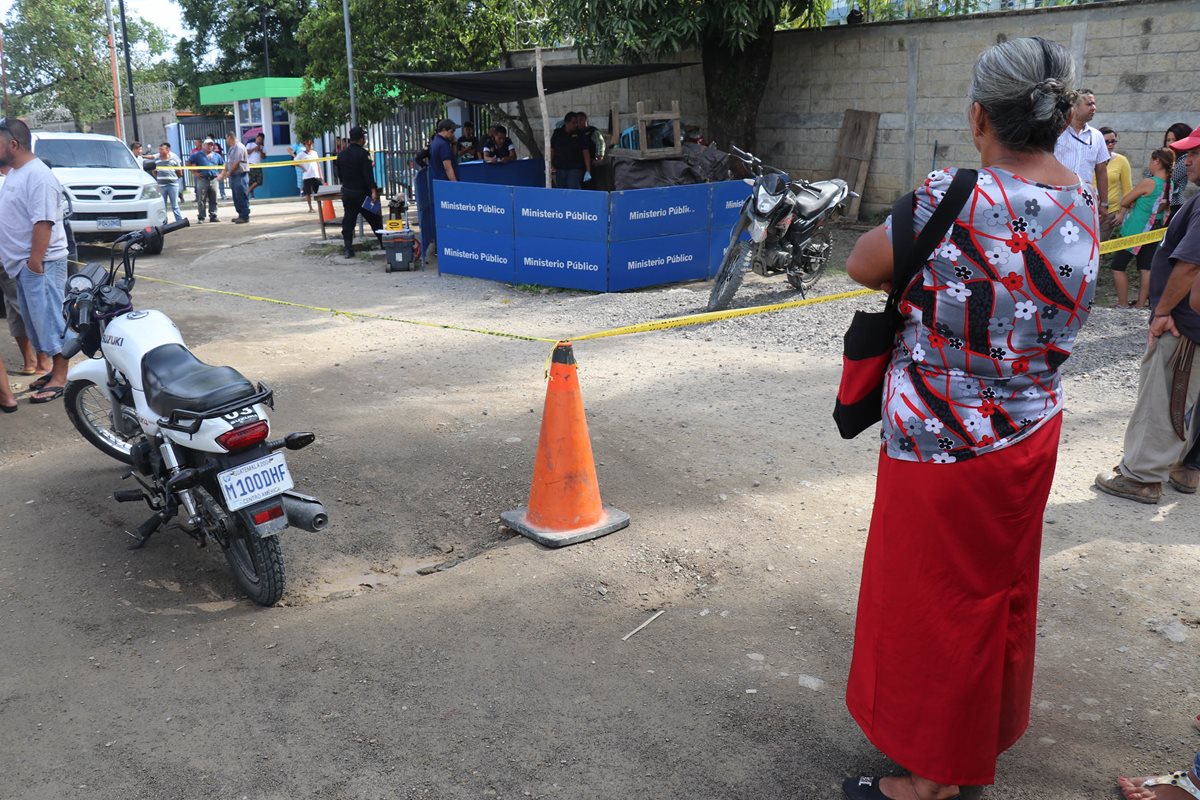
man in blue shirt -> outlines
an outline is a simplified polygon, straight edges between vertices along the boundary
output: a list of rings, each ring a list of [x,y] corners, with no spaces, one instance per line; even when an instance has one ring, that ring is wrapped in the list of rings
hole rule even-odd
[[[198,222],[203,224],[206,220],[217,223],[217,195],[215,181],[218,171],[215,167],[223,163],[214,152],[215,141],[210,138],[204,141],[200,149],[192,153],[188,159],[188,165],[196,167],[213,167],[213,169],[200,169],[192,170],[192,176],[194,180],[198,213]]]
[[[459,126],[450,119],[443,119],[437,124],[436,133],[430,144],[430,174],[431,180],[444,180],[457,181],[457,161],[455,131]]]

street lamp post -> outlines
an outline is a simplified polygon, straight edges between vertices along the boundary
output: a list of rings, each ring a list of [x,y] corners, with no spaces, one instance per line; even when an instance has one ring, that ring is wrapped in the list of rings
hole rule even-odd
[[[352,127],[357,125],[357,112],[354,79],[354,72],[348,0],[342,0],[342,4],[344,21],[345,41],[347,56],[349,87],[350,115],[350,123]]]
[[[121,32],[122,36],[129,98],[133,138],[140,141],[140,136],[136,106],[136,94],[134,86],[129,42],[128,37],[124,0],[119,0],[118,4],[119,8]]]

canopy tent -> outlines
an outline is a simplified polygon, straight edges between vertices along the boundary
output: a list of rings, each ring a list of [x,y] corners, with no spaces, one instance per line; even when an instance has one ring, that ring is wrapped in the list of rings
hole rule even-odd
[[[539,97],[535,67],[531,67],[465,72],[385,73],[427,89],[470,102],[497,104]],[[547,65],[542,68],[544,88],[547,95],[620,79],[692,66],[700,62],[684,62],[631,65]]]

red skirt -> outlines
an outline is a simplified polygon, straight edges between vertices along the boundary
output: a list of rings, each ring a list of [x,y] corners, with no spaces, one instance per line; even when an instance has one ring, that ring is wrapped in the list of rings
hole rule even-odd
[[[1043,516],[1055,469],[1062,415],[1057,415],[1019,444],[950,466],[895,460],[881,452],[873,517],[866,547],[847,697],[848,709],[872,743],[892,760],[913,773],[943,784],[982,785],[994,783],[996,757],[1018,740],[1028,726],[1034,661],[1037,599]]]

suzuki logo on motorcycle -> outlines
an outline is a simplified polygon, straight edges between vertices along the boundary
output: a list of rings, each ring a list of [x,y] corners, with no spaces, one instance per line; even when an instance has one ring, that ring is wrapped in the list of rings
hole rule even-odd
[[[123,337],[113,336],[105,333],[102,338],[103,342],[118,347],[123,346]]]
[[[222,418],[230,423],[236,428],[252,422],[258,421],[259,418],[256,412],[251,408],[247,407],[230,413],[224,414]]]

